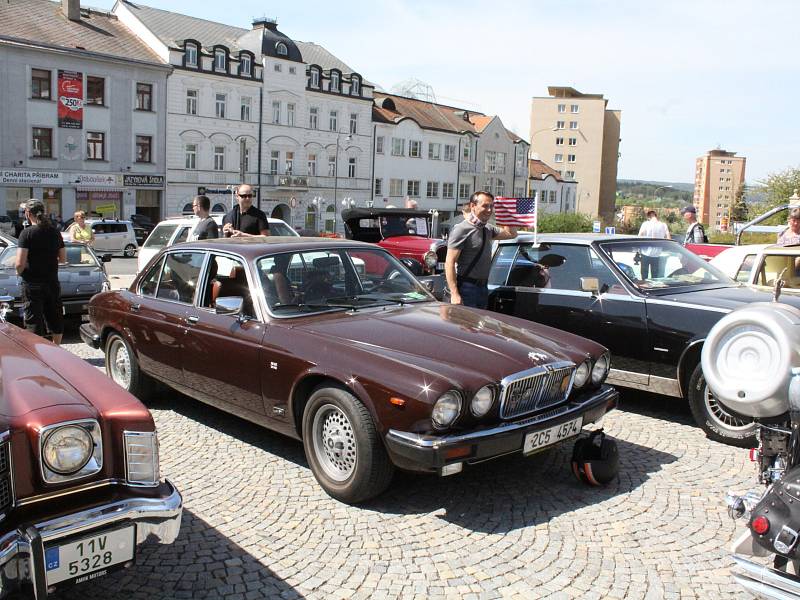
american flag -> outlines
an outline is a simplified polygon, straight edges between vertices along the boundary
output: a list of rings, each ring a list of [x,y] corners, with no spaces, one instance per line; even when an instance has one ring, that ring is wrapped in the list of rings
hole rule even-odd
[[[495,200],[495,214],[497,225],[536,228],[537,220],[536,202],[535,198],[520,198],[498,197]]]

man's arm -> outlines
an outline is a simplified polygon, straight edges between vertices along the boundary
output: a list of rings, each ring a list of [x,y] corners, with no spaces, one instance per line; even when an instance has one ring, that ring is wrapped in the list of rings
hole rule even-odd
[[[67,261],[66,256],[66,248],[63,246],[59,248],[58,255],[58,262],[61,264],[66,264]]]
[[[457,260],[461,253],[461,249],[455,248],[448,248],[445,263],[445,274],[448,287],[450,291],[451,301],[452,304],[461,304],[462,302],[457,286],[456,267]]]
[[[21,275],[22,273],[27,267],[28,253],[29,252],[27,248],[23,248],[19,247],[17,251],[15,268],[18,275]]]
[[[499,240],[513,239],[513,238],[517,237],[517,227],[505,226],[500,232],[495,235],[494,239]]]

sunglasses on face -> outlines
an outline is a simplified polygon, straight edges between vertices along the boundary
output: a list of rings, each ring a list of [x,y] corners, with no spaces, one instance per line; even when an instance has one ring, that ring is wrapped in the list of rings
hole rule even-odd
[[[253,196],[253,194],[249,194],[250,193],[246,194],[237,194],[239,197],[244,198],[252,198]]]

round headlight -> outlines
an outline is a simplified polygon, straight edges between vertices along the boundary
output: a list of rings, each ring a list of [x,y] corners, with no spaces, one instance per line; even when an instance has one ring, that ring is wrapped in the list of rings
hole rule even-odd
[[[461,408],[461,397],[456,391],[450,390],[439,397],[434,406],[431,417],[435,426],[442,428],[450,426],[458,416]]]
[[[590,373],[590,367],[588,361],[583,361],[576,369],[574,379],[574,387],[579,388],[583,387],[589,379]]]
[[[58,428],[48,435],[43,445],[43,459],[46,466],[52,471],[62,475],[75,473],[85,466],[92,456],[94,443],[91,434],[85,429],[78,426],[72,425]]]
[[[101,288],[101,292],[106,292],[111,291],[111,285],[109,281],[105,280],[103,280]]]
[[[494,388],[488,385],[479,389],[472,399],[470,408],[473,415],[477,417],[482,417],[488,412],[492,405],[494,398]]]
[[[608,373],[610,364],[610,359],[608,354],[603,354],[597,361],[594,366],[591,373],[591,380],[594,385],[599,385],[604,381]]]
[[[435,268],[437,263],[437,257],[435,252],[429,251],[425,253],[423,258],[425,265],[430,269]]]

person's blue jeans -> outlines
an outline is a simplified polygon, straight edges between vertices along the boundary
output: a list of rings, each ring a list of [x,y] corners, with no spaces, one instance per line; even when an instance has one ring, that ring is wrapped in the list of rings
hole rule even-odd
[[[465,281],[459,284],[458,289],[462,299],[462,305],[477,308],[486,309],[488,302],[488,288],[485,284],[481,285]]]
[[[662,261],[662,257],[650,257],[645,255],[641,255],[641,269],[642,279],[661,278],[664,276],[664,262]]]

